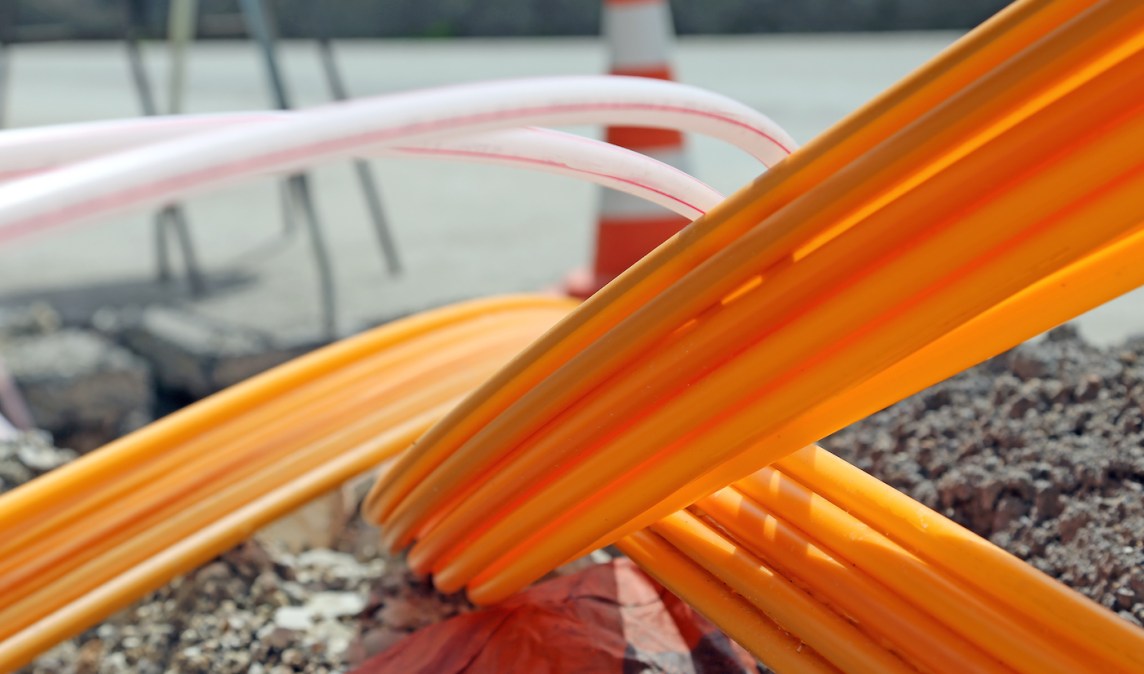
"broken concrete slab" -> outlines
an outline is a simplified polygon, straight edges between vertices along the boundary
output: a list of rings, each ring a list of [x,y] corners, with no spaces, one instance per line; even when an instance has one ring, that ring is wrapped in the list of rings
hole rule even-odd
[[[48,304],[41,302],[36,302],[31,304],[16,306],[0,306],[0,340],[5,339],[47,334],[59,330],[62,321],[57,311]]]
[[[106,338],[94,332],[70,328],[47,333],[12,337],[0,341],[0,353],[29,407],[37,426],[51,432],[58,443],[83,451],[93,449],[150,421],[153,414],[154,400],[150,370],[147,363]]]
[[[316,338],[281,338],[249,328],[230,325],[212,320],[187,309],[156,306],[95,321],[99,327],[113,333],[128,348],[151,363],[161,388],[191,400],[200,399],[315,348],[322,343]]]
[[[56,448],[47,433],[37,431],[21,432],[17,431],[11,437],[0,439],[0,494],[75,459],[77,455],[73,450]]]

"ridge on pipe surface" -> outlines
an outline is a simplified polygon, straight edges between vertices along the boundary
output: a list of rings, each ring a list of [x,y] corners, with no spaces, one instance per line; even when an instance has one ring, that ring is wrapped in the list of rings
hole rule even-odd
[[[665,585],[699,607],[705,598],[728,593],[748,602],[794,636],[812,645],[832,623],[813,619],[815,612],[802,612],[784,622],[781,613],[767,612],[772,599],[763,592],[767,582],[781,581],[804,592],[824,610],[847,618],[868,636],[902,657],[906,664],[924,672],[997,671],[1133,672],[1139,669],[1131,664],[1144,650],[1144,632],[979,537],[828,452],[814,446],[745,479],[617,543],[622,551],[650,538],[662,548],[653,556],[636,552],[631,555]],[[973,636],[983,604],[1020,628],[1042,653],[1031,659],[1013,655],[1011,639],[995,639],[990,644]],[[1024,584],[1031,581],[1041,585],[1041,603],[1031,611],[980,587],[975,579],[1001,569]],[[924,629],[923,639],[938,639],[938,648],[960,649],[961,656],[950,657],[923,650],[898,629],[900,602],[906,602],[944,627]],[[949,541],[942,558],[921,559],[868,528],[889,518],[895,532],[911,531],[914,538]],[[1043,613],[1073,615],[1077,640],[1064,640],[1038,627]],[[726,629],[744,618],[732,612],[736,605],[724,599],[720,606],[701,609],[708,618]],[[867,505],[851,513],[829,499],[852,490],[858,484]],[[811,462],[829,468],[828,472],[807,471],[803,485],[781,473],[787,466]],[[1130,634],[1115,652],[1089,637],[1110,629]],[[880,505],[895,502],[910,510],[909,518],[896,519]],[[779,672],[788,671],[766,653],[748,646],[759,658]],[[701,568],[689,573],[670,557],[679,554]],[[778,576],[765,582],[747,580],[756,568]],[[845,671],[855,670],[824,651],[818,654]],[[936,602],[926,596],[942,586],[949,590],[945,599]],[[853,635],[834,629],[831,639],[853,642]],[[990,551],[968,560],[954,551]],[[918,572],[932,576],[932,582],[911,583]],[[910,518],[926,522],[925,529],[909,525]],[[1075,612],[1076,602],[1086,604],[1087,611]],[[877,619],[878,611],[887,611],[890,620]],[[696,574],[707,581],[697,589]]]

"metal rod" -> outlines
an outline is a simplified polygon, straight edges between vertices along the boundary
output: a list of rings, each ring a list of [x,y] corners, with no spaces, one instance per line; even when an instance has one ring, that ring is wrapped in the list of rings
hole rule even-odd
[[[186,57],[188,45],[194,40],[198,7],[198,0],[172,0],[168,17],[169,72],[168,95],[168,113],[177,114],[183,111],[186,76]]]
[[[327,338],[332,339],[337,336],[337,322],[336,291],[331,260],[311,193],[308,178],[305,174],[296,174],[287,179],[293,202],[300,208],[310,239],[318,277],[320,301],[322,305],[323,329]],[[289,97],[277,58],[273,34],[268,16],[268,6],[261,0],[239,0],[248,30],[258,45],[276,106],[284,111],[290,109]]]
[[[355,170],[375,232],[390,274],[395,276],[401,272],[401,264],[395,241],[385,215],[380,195],[371,165],[365,160],[358,159],[354,161]],[[339,71],[328,31],[329,27],[326,21],[319,21],[324,33],[318,37],[319,54],[331,95],[336,100],[345,100],[348,95]]]
[[[34,418],[14,379],[10,374],[2,358],[0,358],[0,407],[7,416],[7,420],[18,430],[30,430],[35,428]]]
[[[337,323],[337,298],[332,266],[326,242],[320,226],[309,185],[308,176],[299,173],[287,179],[295,201],[303,213],[303,218],[314,254],[314,259],[319,278],[319,290],[321,298],[323,332],[326,338],[332,340],[338,338]]]
[[[182,208],[177,204],[170,204],[155,215],[154,224],[158,278],[163,283],[169,282],[173,277],[167,229],[173,229],[181,252],[192,297],[200,297],[205,291],[205,282],[197,263],[198,259],[189,230],[189,225]],[[144,8],[141,0],[125,0],[125,42],[131,75],[142,112],[147,116],[159,115],[159,111],[145,66],[140,45],[140,28],[144,21]]]

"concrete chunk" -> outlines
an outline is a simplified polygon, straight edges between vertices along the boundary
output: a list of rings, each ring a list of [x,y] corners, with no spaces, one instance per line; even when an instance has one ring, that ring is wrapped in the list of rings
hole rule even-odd
[[[64,329],[55,332],[10,338],[0,342],[0,353],[29,407],[37,426],[51,432],[59,443],[83,451],[93,449],[147,422],[152,418],[154,402],[150,370],[146,363],[121,347],[93,332],[75,329]]]
[[[251,329],[219,323],[187,310],[163,307],[150,307],[125,320],[118,336],[127,347],[153,364],[159,384],[165,389],[197,400],[286,361],[317,346],[313,341],[288,342]]]

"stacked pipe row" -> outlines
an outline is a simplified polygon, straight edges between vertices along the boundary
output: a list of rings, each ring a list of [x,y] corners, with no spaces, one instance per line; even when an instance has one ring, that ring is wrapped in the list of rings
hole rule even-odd
[[[808,447],[620,541],[619,547],[680,596],[692,603],[774,669],[781,671],[907,672],[1137,672],[1144,657],[1144,632],[959,526],[817,447]],[[1013,598],[1023,595],[1036,596],[1036,610]]]
[[[960,353],[980,353],[967,337],[1001,325],[1005,334],[988,341],[995,352],[1037,332],[1007,319],[1000,308],[1043,291],[1044,286],[1132,239],[1144,218],[1144,90],[1144,5],[1126,0],[1020,3],[886,96],[710,212],[586,303],[427,433],[376,486],[366,506],[394,549],[409,545],[409,563],[447,592],[465,588],[477,603],[496,602],[585,550],[613,542],[863,416],[873,396],[883,406],[953,372],[926,349],[955,353],[957,370],[974,362]],[[1079,287],[1073,309],[1096,305],[1120,287]],[[881,376],[910,358],[929,367],[902,384]]]
[[[192,406],[9,493],[0,502],[0,572],[0,671],[8,671],[30,660],[38,652],[96,622],[136,598],[240,542],[264,524],[377,465],[405,447],[461,398],[572,308],[569,299],[520,297],[472,302],[402,320],[315,352]]]

